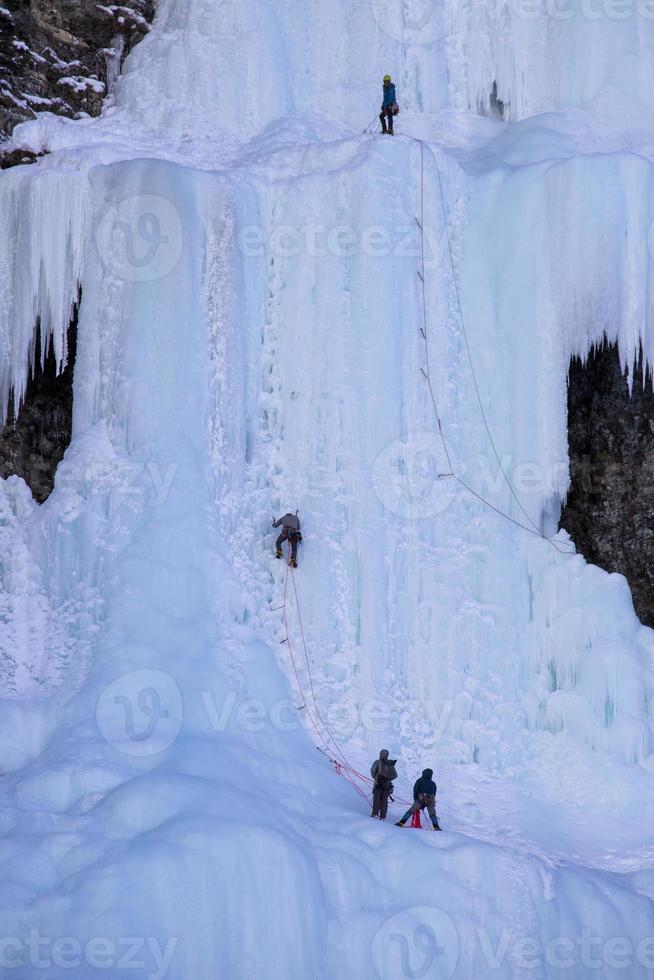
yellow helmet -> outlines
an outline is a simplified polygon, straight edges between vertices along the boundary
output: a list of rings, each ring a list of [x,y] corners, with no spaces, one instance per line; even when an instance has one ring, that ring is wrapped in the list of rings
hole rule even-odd
[[[383,81],[386,82],[391,82],[391,76],[387,74],[383,77]]]

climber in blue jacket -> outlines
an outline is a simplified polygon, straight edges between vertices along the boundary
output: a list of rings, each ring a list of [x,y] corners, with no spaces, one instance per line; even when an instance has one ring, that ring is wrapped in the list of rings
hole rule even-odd
[[[393,118],[398,110],[396,100],[396,91],[390,75],[385,75],[383,79],[383,99],[380,116],[380,120],[382,127],[382,134],[386,134],[393,135]]]
[[[435,810],[435,799],[437,791],[437,787],[433,779],[433,769],[424,769],[422,775],[415,783],[413,793],[414,799],[414,803],[404,815],[396,824],[396,826],[404,826],[407,820],[416,812],[426,807],[430,816],[432,821],[433,829],[437,831],[441,830]]]

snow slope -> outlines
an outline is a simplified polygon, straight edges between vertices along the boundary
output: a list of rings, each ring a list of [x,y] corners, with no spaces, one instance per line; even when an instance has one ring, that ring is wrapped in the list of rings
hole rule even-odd
[[[152,32],[134,52],[102,119],[75,123],[46,116],[16,131],[17,141],[53,150],[39,165],[2,174],[0,273],[3,400],[24,392],[36,317],[64,360],[66,326],[81,285],[73,438],[49,501],[39,508],[16,477],[1,486],[2,730],[2,967],[18,978],[108,975],[146,977],[646,977],[652,970],[652,634],[636,620],[625,579],[587,565],[555,522],[567,485],[566,364],[608,331],[628,364],[639,340],[652,358],[649,287],[652,162],[648,133],[650,23],[519,18],[474,18],[466,5],[432,6],[400,25],[397,4],[162,2]],[[315,746],[365,772],[383,744],[397,757],[402,800],[425,764],[437,770],[442,836],[370,822],[366,802]],[[360,135],[378,102],[378,78],[388,69],[398,78],[403,108],[393,142]],[[299,506],[306,537],[295,576],[272,557],[271,516]],[[511,98],[511,124],[472,114],[496,79]],[[626,97],[616,101],[604,70],[618,64]],[[518,87],[528,53],[534,70]]]

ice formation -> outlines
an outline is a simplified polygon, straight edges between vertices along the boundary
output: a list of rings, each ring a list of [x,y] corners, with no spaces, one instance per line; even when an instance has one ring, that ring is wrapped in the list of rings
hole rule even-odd
[[[51,151],[38,165],[7,170],[0,179],[0,395],[21,402],[38,326],[63,364],[71,309],[80,297],[72,440],[48,503],[38,508],[17,477],[0,485],[0,610],[5,678],[0,713],[3,782],[0,959],[15,978],[116,976],[190,978],[645,977],[654,969],[652,926],[652,634],[636,619],[625,579],[588,565],[555,523],[567,486],[566,375],[569,358],[609,334],[628,365],[640,341],[650,359],[652,19],[634,6],[628,19],[570,4],[573,17],[526,17],[520,5],[428,4],[401,19],[402,3],[161,1],[152,32],[132,53],[100,120],[72,122],[44,114],[14,134],[21,144]],[[366,802],[334,771],[310,722],[317,704],[330,733],[355,767],[365,771],[383,743],[399,758],[398,796],[405,799],[424,764],[437,771],[442,836],[370,822]],[[272,556],[271,516],[299,507],[306,537],[295,577]],[[362,134],[379,101],[379,79],[386,70],[396,77],[402,110],[393,142]],[[486,116],[493,80],[506,107],[504,121]],[[482,499],[448,476],[449,464]]]

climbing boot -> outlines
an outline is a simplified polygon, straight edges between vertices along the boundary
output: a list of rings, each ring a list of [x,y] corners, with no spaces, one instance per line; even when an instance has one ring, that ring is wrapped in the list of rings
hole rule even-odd
[[[295,558],[291,558],[289,563],[291,568],[297,568],[297,561]]]
[[[433,827],[434,831],[441,831],[442,829],[439,824],[437,818],[433,823]]]
[[[406,821],[402,820],[401,820],[397,822],[396,821],[395,826],[402,827],[404,826]]]
[[[281,549],[277,549],[275,558],[279,559],[283,558],[283,552]]]

